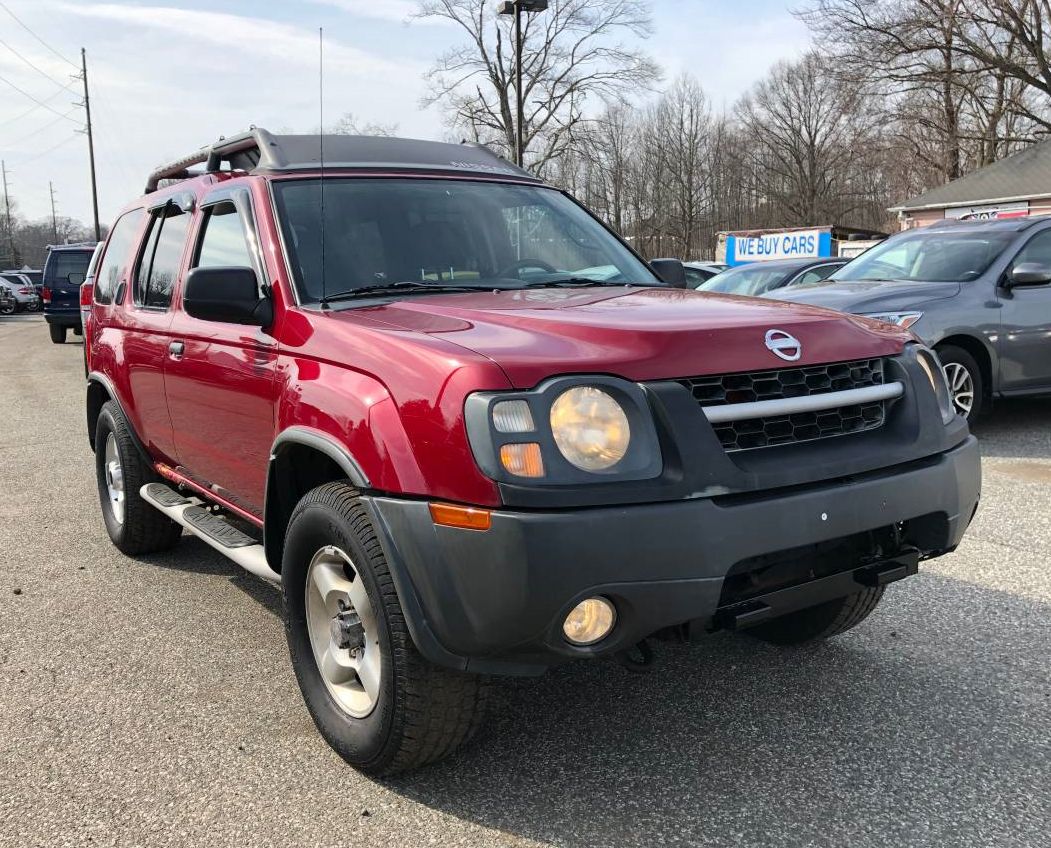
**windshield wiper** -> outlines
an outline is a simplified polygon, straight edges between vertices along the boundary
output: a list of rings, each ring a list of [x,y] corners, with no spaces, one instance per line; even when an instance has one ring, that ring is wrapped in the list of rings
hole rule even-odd
[[[523,286],[515,288],[521,288],[570,287],[607,286],[624,287],[634,285],[646,285],[627,282],[620,282],[608,280],[599,280],[591,278],[567,276],[550,280],[546,280],[527,283]]]
[[[388,294],[398,294],[410,291],[445,292],[469,292],[476,291],[483,287],[462,284],[414,281],[411,280],[365,286],[325,295],[320,301],[322,305],[332,301],[351,299],[363,296],[380,296]]]

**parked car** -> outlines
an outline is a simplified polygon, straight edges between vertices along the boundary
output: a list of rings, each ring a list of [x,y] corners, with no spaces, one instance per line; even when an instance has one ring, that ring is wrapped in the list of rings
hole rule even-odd
[[[14,302],[14,312],[24,311],[33,312],[40,310],[40,300],[30,280],[23,274],[11,272],[0,273],[0,287],[4,287],[10,294]]]
[[[14,314],[16,310],[16,303],[13,296],[6,287],[0,286],[0,315],[7,315]]]
[[[963,222],[949,221],[895,235],[858,257],[827,280],[777,293],[778,298],[835,308],[884,320],[914,333],[938,353],[950,385],[956,410],[973,422],[984,406],[997,397],[1051,393],[1051,250],[1051,218],[1030,218]]]
[[[730,268],[696,287],[700,290],[730,294],[754,296],[762,296],[783,288],[821,280],[826,278],[850,260],[837,257],[778,260],[751,263]]]
[[[26,268],[16,269],[12,269],[0,270],[0,275],[17,274],[26,277],[34,288],[42,303],[42,271]]]
[[[688,288],[696,288],[702,283],[722,272],[726,270],[729,266],[724,263],[708,262],[683,262]]]
[[[84,281],[89,264],[96,247],[96,243],[87,243],[49,246],[43,274],[43,299],[45,320],[48,324],[51,340],[57,344],[64,343],[69,329],[78,335],[82,333],[79,299],[80,284]]]
[[[87,418],[104,524],[116,548],[132,556],[171,548],[185,529],[252,573],[281,583],[291,659],[305,702],[321,734],[347,762],[374,774],[413,768],[446,755],[467,739],[483,713],[485,675],[534,675],[567,660],[615,658],[635,668],[652,660],[648,636],[687,637],[740,628],[776,644],[802,643],[835,635],[867,618],[889,583],[916,573],[920,561],[955,549],[978,504],[981,472],[976,442],[954,410],[936,358],[905,329],[819,309],[679,290],[683,267],[665,266],[671,285],[573,199],[480,146],[345,136],[327,136],[324,181],[317,165],[318,136],[283,136],[254,128],[156,171],[113,225],[95,277],[88,334]]]

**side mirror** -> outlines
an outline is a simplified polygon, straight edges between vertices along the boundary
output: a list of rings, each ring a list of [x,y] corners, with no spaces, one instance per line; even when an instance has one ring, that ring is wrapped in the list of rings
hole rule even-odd
[[[655,259],[650,261],[650,267],[661,280],[670,287],[686,289],[687,285],[685,270],[682,262],[677,259]]]
[[[67,275],[67,280],[70,285],[79,287],[85,281],[85,275],[82,273],[76,272],[72,272]]]
[[[186,277],[182,301],[184,309],[189,315],[203,320],[242,324],[264,327],[269,326],[273,319],[273,308],[269,298],[259,296],[259,287],[255,272],[249,267],[208,267],[192,269]]]
[[[1033,262],[1024,262],[1011,269],[1006,282],[1006,288],[1025,286],[1043,285],[1051,282],[1051,266]]]

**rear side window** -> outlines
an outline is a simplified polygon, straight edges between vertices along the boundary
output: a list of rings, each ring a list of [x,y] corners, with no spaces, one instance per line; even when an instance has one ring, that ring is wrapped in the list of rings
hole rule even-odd
[[[145,245],[140,257],[135,277],[134,298],[136,305],[158,309],[165,309],[169,306],[175,281],[177,277],[186,240],[190,216],[184,213],[175,204],[169,204],[152,215]]]
[[[233,202],[223,200],[207,209],[195,267],[254,267],[246,239],[242,216]]]
[[[93,250],[57,250],[50,253],[47,260],[45,275],[51,287],[58,287],[79,286],[86,274]],[[79,280],[73,283],[69,281],[69,274],[79,275]]]
[[[96,274],[94,286],[94,301],[100,304],[111,304],[119,283],[127,278],[127,269],[131,260],[132,247],[144,212],[140,209],[127,212],[115,223],[103,256],[102,262]]]

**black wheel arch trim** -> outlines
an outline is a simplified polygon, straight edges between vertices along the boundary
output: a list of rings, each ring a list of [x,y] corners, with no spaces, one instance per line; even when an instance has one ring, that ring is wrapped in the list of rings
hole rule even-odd
[[[270,462],[274,463],[282,449],[290,445],[302,445],[310,447],[328,456],[346,473],[347,477],[357,489],[370,489],[370,482],[360,465],[349,451],[331,436],[310,428],[295,425],[281,432],[274,441],[270,454]]]
[[[95,425],[98,416],[93,414],[91,399],[92,384],[100,385],[110,399],[117,404],[131,438],[142,459],[151,469],[154,465],[154,461],[141,440],[124,408],[112,382],[102,372],[92,371],[87,377],[86,417],[89,445],[95,450]],[[99,411],[105,402],[99,405]]]

